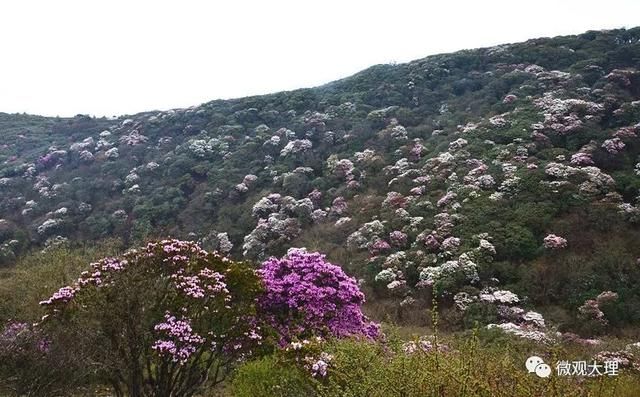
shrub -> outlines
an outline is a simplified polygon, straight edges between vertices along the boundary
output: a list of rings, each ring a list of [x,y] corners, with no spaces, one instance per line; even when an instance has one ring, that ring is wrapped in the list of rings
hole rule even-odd
[[[300,397],[313,395],[313,391],[304,372],[292,365],[284,363],[275,356],[269,356],[251,361],[239,367],[235,373],[231,383],[231,395],[238,397]]]
[[[52,336],[53,345],[59,338],[76,338],[77,342],[72,352],[87,366],[94,368],[101,381],[112,385],[116,395],[192,396],[204,382],[216,384],[224,379],[234,360],[252,353],[252,349],[260,343],[259,327],[251,320],[255,315],[254,300],[260,290],[260,282],[254,272],[243,263],[237,263],[203,250],[194,243],[175,240],[165,240],[150,243],[141,250],[131,250],[119,258],[110,257],[91,264],[91,270],[83,272],[75,283],[61,288],[48,299],[42,302],[48,313],[43,320],[43,326]]]
[[[326,261],[325,256],[318,253],[309,253],[300,249],[292,249],[281,259],[271,258],[263,263],[259,272],[263,279],[266,291],[260,298],[259,305],[267,314],[268,321],[277,331],[283,344],[296,338],[303,338],[315,335],[342,337],[352,335],[361,335],[373,338],[378,335],[378,326],[368,320],[361,310],[361,306],[364,302],[364,295],[359,289],[355,279],[348,277],[341,268]]]
[[[364,396],[371,397],[394,396],[500,396],[509,397],[540,396],[571,397],[586,396],[635,396],[640,386],[637,375],[630,370],[621,370],[619,376],[586,377],[579,379],[554,375],[546,379],[527,373],[523,363],[534,352],[544,358],[545,362],[577,358],[586,353],[581,350],[560,351],[558,347],[545,347],[507,337],[502,333],[485,330],[466,337],[453,339],[437,343],[433,337],[424,337],[403,343],[385,343],[348,339],[329,341],[323,344],[322,350],[332,358],[325,377],[315,376],[294,360],[287,359],[288,352],[281,352],[260,360],[247,363],[239,369],[232,385],[233,395],[246,396],[266,396],[272,393],[277,396]],[[303,347],[298,356],[307,354]],[[283,390],[290,390],[289,394],[283,394]]]

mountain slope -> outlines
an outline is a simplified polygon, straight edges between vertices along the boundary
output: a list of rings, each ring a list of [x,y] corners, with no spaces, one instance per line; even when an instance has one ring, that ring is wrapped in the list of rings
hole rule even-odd
[[[30,247],[119,236],[129,245],[150,237],[171,236],[200,240],[205,246],[252,260],[283,254],[291,245],[321,250],[371,286],[375,297],[392,297],[405,306],[434,293],[463,306],[481,301],[484,293],[510,287],[529,305],[561,308],[556,320],[575,325],[579,306],[604,291],[615,290],[620,297],[608,314],[609,322],[621,325],[640,322],[639,268],[640,172],[640,28],[545,39],[433,56],[400,65],[377,65],[348,78],[319,87],[247,98],[213,101],[193,108],[143,113],[115,120],[79,116],[67,119],[0,114],[0,173],[2,258],[6,264]],[[495,308],[477,315],[491,318],[500,315]]]

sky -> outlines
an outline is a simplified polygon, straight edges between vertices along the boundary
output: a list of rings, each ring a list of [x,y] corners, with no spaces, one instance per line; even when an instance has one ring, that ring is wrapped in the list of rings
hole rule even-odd
[[[348,76],[375,64],[408,61],[434,54],[522,41],[532,38],[581,33],[588,30],[640,26],[640,0],[579,1],[571,0],[490,0],[388,1],[330,0],[314,1],[182,0],[178,1],[114,0],[8,0],[0,2],[0,112],[64,116],[88,114],[98,117],[193,106],[215,99],[233,98],[315,86]]]

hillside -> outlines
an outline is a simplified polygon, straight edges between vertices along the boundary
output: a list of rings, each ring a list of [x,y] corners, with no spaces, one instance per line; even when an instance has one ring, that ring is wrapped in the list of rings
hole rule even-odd
[[[451,325],[509,321],[534,329],[543,328],[534,311],[525,319],[521,308],[492,305],[517,303],[541,311],[562,330],[593,333],[600,327],[614,329],[640,323],[640,140],[640,28],[543,39],[433,56],[399,65],[376,65],[353,76],[319,87],[232,100],[217,100],[190,108],[147,112],[114,119],[86,117],[61,118],[0,114],[0,253],[3,266],[11,266],[20,255],[35,249],[120,237],[128,247],[151,238],[168,236],[195,241],[238,259],[258,261],[296,246],[321,251],[363,282],[371,301],[383,301],[401,308],[420,307],[434,295],[442,298],[443,305],[460,308],[463,314],[451,314]],[[597,297],[608,290],[618,294],[602,318]]]

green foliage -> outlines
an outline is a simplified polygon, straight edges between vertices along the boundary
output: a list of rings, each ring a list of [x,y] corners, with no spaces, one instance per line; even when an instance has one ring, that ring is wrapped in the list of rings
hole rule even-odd
[[[230,395],[237,397],[304,397],[313,394],[313,389],[309,386],[307,377],[301,370],[283,363],[274,356],[268,356],[257,360],[250,361],[238,368],[232,379],[230,389]]]
[[[4,324],[9,320],[14,320],[32,323],[40,320],[43,313],[38,303],[45,297],[49,296],[62,285],[67,285],[73,282],[81,271],[86,268],[87,263],[92,262],[100,258],[119,254],[123,249],[121,241],[113,239],[104,241],[91,245],[85,245],[78,247],[68,247],[64,246],[43,252],[34,252],[19,259],[15,266],[0,272],[0,322]]]
[[[417,350],[412,353],[405,353],[406,343],[384,345],[368,342],[351,340],[327,343],[323,348],[333,356],[326,378],[314,378],[308,373],[304,374],[294,362],[284,361],[276,356],[249,362],[240,368],[233,380],[231,395],[248,396],[265,396],[272,392],[279,396],[297,396],[302,395],[331,397],[335,396],[362,397],[443,395],[448,396],[484,396],[527,397],[533,395],[556,396],[634,396],[640,386],[637,376],[626,370],[616,377],[585,378],[581,381],[567,377],[552,376],[546,380],[526,372],[524,361],[534,352],[549,361],[560,359],[576,359],[586,352],[574,348],[567,350],[556,347],[543,348],[523,342],[517,342],[501,333],[484,331],[476,335],[447,340],[451,350]]]

